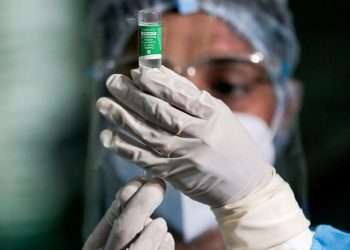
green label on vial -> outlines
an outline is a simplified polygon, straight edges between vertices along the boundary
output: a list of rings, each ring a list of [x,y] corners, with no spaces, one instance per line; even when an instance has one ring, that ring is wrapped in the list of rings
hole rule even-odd
[[[139,26],[139,39],[140,43],[139,48],[139,56],[144,56],[161,55],[162,46],[162,42],[161,37],[162,37],[161,30],[161,25],[159,24],[156,24],[152,25],[143,25]]]

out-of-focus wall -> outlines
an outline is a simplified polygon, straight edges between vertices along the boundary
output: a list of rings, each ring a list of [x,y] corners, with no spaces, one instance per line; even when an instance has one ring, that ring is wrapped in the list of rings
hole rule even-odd
[[[1,0],[0,5],[0,170],[0,249],[73,249],[73,246],[64,245],[68,237],[75,237],[79,243],[79,232],[73,229],[79,229],[79,212],[70,212],[81,210],[80,199],[86,143],[88,110],[86,106],[90,85],[84,75],[84,70],[88,53],[86,37],[86,15],[85,0],[62,0],[58,1],[48,0]]]

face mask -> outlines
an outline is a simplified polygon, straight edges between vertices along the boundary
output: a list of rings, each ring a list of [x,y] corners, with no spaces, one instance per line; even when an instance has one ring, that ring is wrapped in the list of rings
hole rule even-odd
[[[234,113],[242,125],[246,130],[256,144],[258,148],[262,155],[263,159],[273,165],[275,158],[275,148],[273,144],[273,134],[272,130],[265,121],[258,117],[250,114],[234,112]]]
[[[186,242],[190,241],[209,229],[217,227],[217,224],[214,216],[209,207],[190,199],[181,193],[180,196],[181,225],[177,224],[175,227],[183,237]],[[265,121],[258,117],[253,115],[242,113],[238,113],[234,112],[234,113],[242,125],[246,130],[256,144],[264,160],[272,164],[275,159],[275,149],[273,143],[273,133]]]
[[[214,216],[209,207],[191,199],[179,192],[169,185],[167,189],[167,194],[161,206],[157,210],[156,215],[164,217],[167,221],[169,226],[180,234],[183,238],[185,242],[189,242],[204,232],[212,228],[216,228],[217,224]],[[273,136],[272,130],[268,126],[263,120],[255,116],[243,113],[239,113],[233,112],[236,116],[258,147],[264,159],[272,164],[275,158],[275,150],[272,142]],[[137,176],[141,176],[144,172],[135,166],[134,168],[127,167],[124,165],[133,165],[117,157],[114,166],[116,173],[121,179],[126,181]]]

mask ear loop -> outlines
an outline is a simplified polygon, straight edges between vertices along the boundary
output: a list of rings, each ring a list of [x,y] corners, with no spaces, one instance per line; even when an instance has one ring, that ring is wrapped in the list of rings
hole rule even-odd
[[[275,93],[277,101],[275,110],[273,116],[272,122],[271,125],[271,129],[273,138],[275,137],[279,130],[281,126],[284,115],[286,108],[286,94],[285,89],[281,86],[277,85],[277,87],[275,84]]]
[[[278,76],[274,78],[273,83],[274,88],[277,101],[277,102],[271,125],[272,133],[274,142],[279,133],[282,126],[284,115],[286,111],[287,105],[287,94],[288,88],[287,84],[289,80],[289,68],[288,64],[284,63],[281,64],[283,65],[277,66],[279,64],[275,61],[270,61],[271,65],[273,65],[274,70],[273,70],[276,74],[278,71]]]
[[[286,86],[284,90],[284,106],[283,117],[280,124],[279,128],[276,132],[276,136],[274,140],[274,145],[281,150],[287,144],[294,129],[296,125],[295,123],[300,110],[300,99],[302,94],[302,90],[298,89],[294,82],[295,80],[291,79],[287,81]],[[290,111],[292,105],[296,105],[292,111]],[[288,117],[285,116],[288,112]]]
[[[282,147],[280,146],[281,142],[280,137],[283,120],[286,108],[286,95],[285,91],[282,86],[278,85],[275,82],[274,85],[275,93],[277,101],[275,110],[273,115],[273,119],[271,125],[271,133],[273,145],[275,149],[275,156],[276,158],[279,154]]]

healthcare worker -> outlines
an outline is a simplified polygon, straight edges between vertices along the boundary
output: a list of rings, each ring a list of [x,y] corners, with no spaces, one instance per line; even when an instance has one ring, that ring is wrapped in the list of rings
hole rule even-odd
[[[223,101],[243,126],[253,141],[258,144],[258,151],[262,158],[275,166],[277,171],[290,184],[300,205],[305,209],[305,175],[302,154],[297,135],[296,120],[299,104],[298,85],[290,79],[298,56],[298,47],[286,1],[212,1],[208,0],[198,1],[119,1],[96,1],[94,20],[97,22],[94,32],[97,50],[96,76],[98,85],[96,89],[96,97],[106,95],[104,82],[111,73],[120,72],[128,74],[131,69],[137,67],[136,23],[133,18],[139,9],[153,7],[163,12],[164,64],[188,79],[200,89]],[[131,178],[142,175],[143,171],[117,155],[104,149],[99,142],[98,135],[101,130],[111,125],[95,115],[91,135],[89,166],[87,170],[87,184],[85,233],[89,234],[113,201],[115,192],[121,188]],[[166,219],[169,229],[186,242],[195,241],[200,245],[200,249],[214,249],[211,244],[220,245],[221,236],[216,229],[216,221],[209,206],[199,203],[176,191],[169,184],[165,200],[155,214]],[[228,128],[222,131],[228,137],[234,128]],[[228,123],[223,119],[221,127]],[[213,132],[207,130],[208,136]]]

